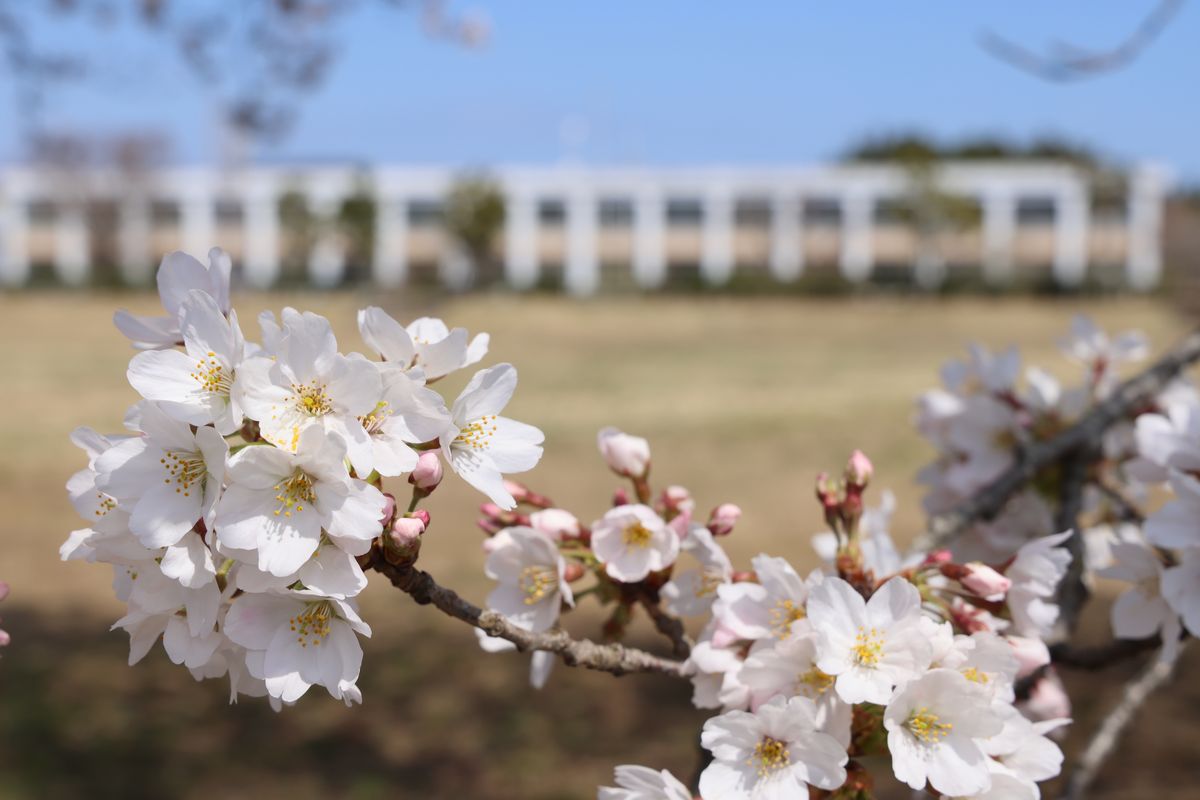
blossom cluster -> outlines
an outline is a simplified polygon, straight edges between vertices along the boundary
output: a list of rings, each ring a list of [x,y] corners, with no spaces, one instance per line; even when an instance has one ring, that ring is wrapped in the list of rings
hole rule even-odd
[[[114,626],[129,633],[133,665],[160,640],[170,660],[189,669],[197,680],[228,676],[232,695],[268,696],[274,707],[295,702],[314,684],[349,704],[362,700],[357,684],[363,655],[359,638],[371,633],[354,600],[368,583],[360,563],[373,547],[386,547],[392,558],[429,524],[427,512],[398,513],[394,498],[382,491],[382,478],[408,475],[416,496],[426,496],[443,476],[442,462],[500,506],[513,506],[501,474],[531,469],[541,457],[541,431],[500,415],[517,386],[517,372],[507,363],[479,370],[450,406],[430,385],[455,371],[475,365],[487,355],[489,339],[426,317],[404,326],[377,307],[359,311],[358,328],[369,354],[342,353],[327,319],[292,309],[259,315],[261,342],[247,341],[229,299],[230,259],[214,248],[207,265],[181,252],[166,256],[157,275],[163,316],[141,317],[119,311],[114,322],[139,351],[128,364],[128,381],[142,398],[124,414],[126,432],[107,436],[82,427],[71,436],[89,461],[67,484],[70,499],[88,526],[72,532],[60,551],[64,559],[108,563],[114,571],[114,591],[129,610]]]
[[[633,481],[634,497],[619,488],[610,509],[589,525],[532,491],[519,493],[516,511],[484,506],[488,575],[498,582],[488,605],[534,633],[548,630],[585,594],[613,608],[604,633],[616,638],[641,606],[650,612],[660,604],[674,617],[701,619],[703,626],[687,660],[695,705],[719,712],[705,724],[700,741],[713,757],[699,780],[701,798],[782,798],[871,784],[860,759],[889,753],[895,778],[914,789],[929,788],[947,797],[1038,797],[1037,783],[1058,774],[1063,755],[1048,735],[1069,721],[1061,717],[1039,718],[1044,708],[1017,705],[1016,682],[1042,671],[1050,661],[1041,623],[1055,612],[1055,592],[1071,558],[1061,545],[1069,532],[1028,541],[1006,564],[956,563],[948,550],[902,560],[889,535],[887,509],[864,509],[863,496],[874,469],[864,454],[854,453],[840,482],[821,477],[817,495],[832,530],[814,539],[826,565],[802,576],[785,559],[759,554],[748,571],[737,571],[721,543],[739,525],[740,508],[725,503],[698,517],[694,498],[681,486],[669,486],[654,497],[649,484],[650,451],[646,440],[607,428],[599,436],[599,449],[614,472]],[[617,769],[616,786],[600,789],[600,799],[691,798],[691,793],[672,774],[629,765]],[[535,656],[532,679],[540,687],[551,662]],[[498,649],[490,638],[480,636],[485,648]]]

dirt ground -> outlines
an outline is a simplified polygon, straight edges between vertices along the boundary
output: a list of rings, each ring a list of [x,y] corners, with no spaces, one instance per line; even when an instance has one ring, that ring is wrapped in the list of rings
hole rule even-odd
[[[123,376],[130,349],[109,322],[116,306],[150,311],[150,295],[0,294],[0,360],[6,388],[0,426],[0,577],[12,583],[12,595],[0,609],[13,642],[0,659],[0,797],[43,798],[107,797],[408,798],[586,798],[622,763],[644,763],[689,776],[697,763],[696,735],[706,715],[690,707],[688,686],[650,675],[620,678],[559,668],[541,693],[527,687],[525,657],[481,654],[466,627],[416,605],[376,578],[361,600],[376,634],[365,646],[362,707],[348,709],[315,691],[280,716],[253,700],[229,708],[224,682],[197,684],[158,650],[135,668],[126,667],[126,635],[106,629],[120,614],[104,566],[59,563],[56,549],[77,522],[62,486],[83,461],[66,436],[78,424],[117,431],[124,408],[136,398]],[[738,561],[763,550],[790,558],[802,570],[814,564],[808,538],[823,527],[809,488],[817,471],[839,469],[853,447],[865,449],[876,464],[876,487],[895,489],[900,503],[894,533],[904,541],[922,524],[915,471],[931,454],[911,428],[912,400],[969,341],[1020,346],[1027,360],[1068,376],[1072,369],[1054,350],[1074,311],[1085,310],[1110,329],[1142,328],[1161,350],[1187,328],[1165,305],[1148,300],[1038,301],[1030,300],[613,298],[581,303],[546,297],[483,296],[433,302],[393,294],[241,295],[238,304],[248,335],[257,336],[256,311],[291,304],[329,315],[346,350],[359,349],[353,310],[373,302],[404,318],[429,313],[493,336],[488,363],[512,361],[522,378],[509,414],[546,430],[546,456],[527,481],[588,521],[603,512],[615,483],[595,453],[595,430],[609,423],[652,439],[655,484],[679,483],[691,488],[701,508],[737,501],[746,513],[728,545]],[[1191,678],[1200,663],[1196,652],[1186,654],[1177,683],[1149,703],[1094,795],[1102,798],[1200,797],[1200,688]],[[487,594],[474,519],[480,496],[450,480],[426,504],[433,518],[421,562],[442,581],[478,601]],[[1136,665],[1123,665],[1097,675],[1067,675],[1081,729],[1102,714]],[[1096,606],[1084,624],[1084,635],[1098,642],[1107,635],[1105,610]],[[588,607],[567,622],[580,635],[597,635],[597,616]],[[635,642],[659,648],[646,625],[637,625]],[[452,398],[468,376],[452,376],[444,390]]]

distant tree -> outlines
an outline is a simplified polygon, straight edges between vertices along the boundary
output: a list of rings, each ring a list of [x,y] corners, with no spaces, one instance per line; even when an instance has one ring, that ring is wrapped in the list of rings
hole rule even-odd
[[[493,283],[501,277],[499,264],[493,256],[492,250],[505,221],[505,204],[503,195],[496,181],[484,173],[465,175],[457,180],[447,195],[444,211],[444,227],[471,264],[475,282],[481,285]]]

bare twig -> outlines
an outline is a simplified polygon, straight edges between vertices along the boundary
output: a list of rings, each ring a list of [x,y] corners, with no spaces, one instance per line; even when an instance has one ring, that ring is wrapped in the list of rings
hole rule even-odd
[[[1149,666],[1126,685],[1120,701],[1105,718],[1092,737],[1072,772],[1063,795],[1064,800],[1082,800],[1138,711],[1154,691],[1166,684],[1172,676],[1176,662],[1156,658]]]
[[[1066,572],[1058,587],[1059,627],[1062,638],[1068,638],[1075,628],[1079,614],[1090,595],[1085,580],[1085,547],[1084,536],[1079,521],[1084,489],[1087,482],[1089,463],[1098,457],[1097,449],[1090,443],[1083,446],[1065,459],[1062,466],[1060,502],[1056,518],[1056,531],[1073,530],[1072,534],[1064,545],[1072,557]]]
[[[1101,670],[1132,657],[1160,648],[1162,643],[1158,636],[1137,640],[1117,639],[1104,645],[1089,647],[1078,647],[1065,642],[1055,644],[1050,646],[1051,661],[1056,665],[1091,671]]]
[[[1093,484],[1115,507],[1120,521],[1141,524],[1145,519],[1145,515],[1136,502],[1127,496],[1123,490],[1113,485],[1106,480],[1100,479]]]
[[[665,612],[657,601],[644,597],[639,601],[651,618],[657,630],[671,641],[673,649],[673,655],[679,659],[687,658],[691,650],[693,643],[687,633],[681,620]]]
[[[665,658],[617,643],[601,644],[587,640],[577,640],[561,629],[534,633],[514,625],[501,614],[477,607],[449,589],[441,586],[427,573],[416,568],[395,566],[380,558],[375,558],[370,566],[388,577],[392,584],[412,597],[418,604],[432,604],[444,613],[479,629],[491,636],[501,638],[513,643],[521,652],[539,650],[557,654],[565,664],[621,675],[636,672],[653,672],[679,677],[685,677],[684,662]]]
[[[1139,56],[1165,29],[1183,5],[1183,0],[1160,0],[1126,39],[1111,49],[1094,51],[1064,43],[1057,44],[1053,53],[1041,54],[989,31],[985,32],[979,37],[980,45],[995,57],[1017,68],[1049,81],[1062,82],[1087,78],[1125,67]]]
[[[1150,367],[1119,385],[1107,398],[1097,404],[1074,425],[1047,441],[1034,444],[1022,452],[1017,462],[988,486],[953,510],[930,519],[929,532],[918,539],[914,547],[923,553],[949,543],[976,521],[993,518],[1011,497],[1035,478],[1039,471],[1051,464],[1060,461],[1089,442],[1098,442],[1109,427],[1134,412],[1149,405],[1157,394],[1184,369],[1200,359],[1200,331],[1194,331]]]

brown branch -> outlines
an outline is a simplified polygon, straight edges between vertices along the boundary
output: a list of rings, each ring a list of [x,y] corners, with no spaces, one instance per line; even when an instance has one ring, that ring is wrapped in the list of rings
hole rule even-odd
[[[1098,449],[1092,443],[1088,443],[1066,458],[1062,465],[1060,502],[1056,517],[1056,531],[1073,530],[1064,546],[1071,556],[1071,560],[1057,590],[1057,601],[1059,608],[1058,628],[1064,640],[1074,632],[1079,615],[1090,594],[1085,581],[1085,546],[1083,530],[1079,524],[1079,516],[1082,509],[1084,487],[1087,482],[1089,463],[1099,457]]]
[[[1125,686],[1121,700],[1109,713],[1093,735],[1070,776],[1063,796],[1064,800],[1081,800],[1086,796],[1091,785],[1141,707],[1154,691],[1166,684],[1173,674],[1176,661],[1167,661],[1157,658]]]
[[[993,518],[1011,497],[1035,478],[1039,471],[1051,464],[1062,460],[1088,443],[1099,441],[1107,429],[1132,413],[1151,404],[1154,397],[1185,368],[1200,360],[1200,331],[1194,331],[1150,367],[1119,385],[1108,397],[1098,403],[1075,424],[1049,440],[1031,445],[1019,454],[1017,462],[989,485],[951,511],[932,517],[928,533],[918,539],[915,547],[923,553],[944,546],[966,530],[974,522]]]
[[[1182,0],[1161,0],[1126,39],[1111,49],[1094,51],[1062,43],[1058,44],[1056,53],[1043,55],[992,32],[985,32],[979,37],[980,45],[993,56],[1017,68],[1049,81],[1062,82],[1086,78],[1125,67],[1139,56],[1165,29],[1183,5]]]
[[[683,623],[680,619],[668,613],[662,609],[658,602],[647,597],[640,598],[640,603],[651,618],[657,630],[671,641],[674,657],[682,659],[687,658],[690,653],[693,643],[687,634]]]
[[[638,672],[652,672],[685,678],[684,662],[665,658],[617,643],[601,644],[588,640],[577,640],[561,629],[534,633],[514,625],[500,613],[479,608],[449,589],[441,586],[427,573],[414,567],[395,566],[378,557],[372,560],[370,567],[387,576],[393,585],[411,596],[418,604],[433,605],[446,614],[481,630],[491,636],[504,639],[512,643],[522,652],[540,650],[557,654],[565,664],[621,675]]]
[[[1090,647],[1078,647],[1065,642],[1056,644],[1050,646],[1051,661],[1056,665],[1070,667],[1090,671],[1097,671],[1146,652],[1160,648],[1162,643],[1158,636],[1135,640],[1117,639],[1103,645]]]

